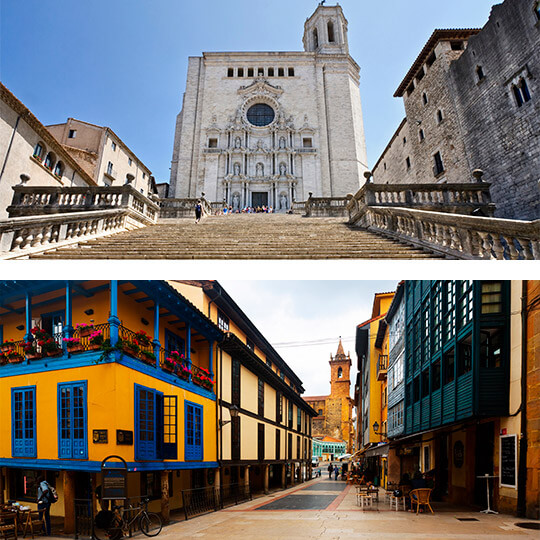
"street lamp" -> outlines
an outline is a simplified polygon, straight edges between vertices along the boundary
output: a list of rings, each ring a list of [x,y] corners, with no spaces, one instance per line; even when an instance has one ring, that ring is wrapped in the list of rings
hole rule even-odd
[[[376,434],[381,436],[382,437],[386,437],[387,433],[381,431],[379,434],[379,429],[380,427],[378,423],[378,422],[375,421],[373,425],[373,429],[375,433]]]
[[[232,405],[229,409],[231,418],[231,420],[224,420],[220,419],[219,423],[220,427],[222,427],[227,424],[231,422],[233,418],[238,418],[239,414],[239,409],[236,405]]]

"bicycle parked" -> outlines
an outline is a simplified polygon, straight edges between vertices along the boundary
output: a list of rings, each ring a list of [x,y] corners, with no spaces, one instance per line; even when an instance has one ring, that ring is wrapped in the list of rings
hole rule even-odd
[[[113,506],[111,511],[103,510],[98,513],[94,520],[94,536],[96,540],[120,540],[125,534],[127,535],[138,525],[139,530],[145,535],[149,537],[157,536],[162,531],[162,521],[160,515],[146,511],[150,499],[146,498],[141,501],[141,507],[134,507],[130,504],[126,509],[122,506]],[[130,515],[136,511],[132,518]]]

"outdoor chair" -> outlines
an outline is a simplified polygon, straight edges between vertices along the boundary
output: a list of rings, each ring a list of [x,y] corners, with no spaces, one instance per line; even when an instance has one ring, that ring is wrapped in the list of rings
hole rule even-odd
[[[0,514],[0,539],[13,539],[17,540],[17,517],[16,513],[10,512],[4,512]]]
[[[411,509],[414,510],[413,505],[416,505],[416,512],[418,515],[419,511],[420,505],[426,506],[430,509],[431,513],[434,513],[431,507],[430,502],[430,497],[432,490],[431,488],[418,488],[410,491],[409,495],[411,503]]]

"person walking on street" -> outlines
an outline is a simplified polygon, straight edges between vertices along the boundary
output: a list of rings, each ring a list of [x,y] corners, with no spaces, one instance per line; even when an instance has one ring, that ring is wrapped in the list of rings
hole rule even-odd
[[[335,466],[334,469],[335,480],[337,481],[338,479],[339,471],[339,467],[337,466]]]
[[[37,491],[37,507],[43,517],[45,531],[43,532],[47,536],[51,536],[50,508],[51,504],[51,490],[49,485],[47,481],[40,475],[37,479],[38,488]]]
[[[195,212],[196,218],[195,222],[197,225],[200,221],[202,216],[202,205],[200,200],[198,200],[195,208]]]
[[[332,475],[333,467],[331,462],[328,467],[329,477],[330,481],[332,479]]]

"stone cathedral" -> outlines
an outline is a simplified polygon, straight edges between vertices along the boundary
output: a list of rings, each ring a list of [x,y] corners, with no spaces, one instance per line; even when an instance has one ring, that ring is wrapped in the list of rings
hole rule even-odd
[[[293,201],[305,201],[311,192],[315,197],[341,197],[357,191],[363,184],[367,163],[359,84],[360,68],[349,54],[347,29],[348,24],[340,6],[319,5],[314,14],[305,22],[304,52],[252,52],[204,53],[202,57],[189,58],[186,90],[181,111],[177,119],[171,171],[169,196],[175,198],[197,198],[204,192],[207,200],[227,203],[236,210],[249,206],[271,206],[277,211],[288,211]]]

